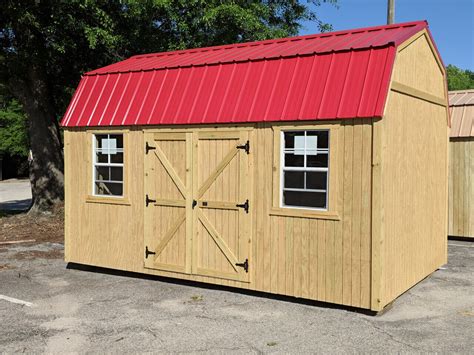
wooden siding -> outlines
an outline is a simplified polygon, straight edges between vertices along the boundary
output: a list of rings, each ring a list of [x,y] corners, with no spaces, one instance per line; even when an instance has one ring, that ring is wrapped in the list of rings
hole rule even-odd
[[[100,200],[87,199],[92,189],[92,182],[90,173],[92,169],[92,139],[89,133],[83,130],[78,130],[73,132],[65,131],[65,159],[66,163],[65,176],[65,223],[66,227],[65,236],[65,256],[66,260],[79,262],[84,264],[100,266],[133,271],[138,271],[143,268],[143,223],[144,204],[143,183],[143,132],[130,129],[125,145],[125,167],[130,173],[125,175],[125,183],[128,189],[129,200],[107,199],[116,203],[106,203]],[[137,257],[142,259],[137,265]]]
[[[474,238],[474,137],[469,138],[452,138],[449,144],[450,153],[449,186],[449,213],[448,234],[452,236]]]
[[[391,90],[385,116],[381,121],[382,126],[381,159],[381,191],[382,207],[381,212],[382,230],[378,236],[374,235],[374,243],[381,239],[382,245],[380,258],[382,270],[380,298],[379,308],[381,308],[442,265],[447,262],[447,152],[448,136],[446,100],[444,105],[431,102],[422,96],[417,96],[415,91],[403,93]],[[397,54],[393,77],[399,83],[441,98],[446,98],[443,73],[439,68],[425,36],[421,36]]]
[[[444,98],[446,94],[443,76],[443,70],[441,64],[437,59],[432,43],[430,41],[426,31],[422,31],[407,41],[404,45],[400,46],[397,55],[394,70],[392,76],[393,81],[399,82],[425,93]]]
[[[134,129],[129,131],[125,149],[129,155],[128,198],[123,204],[107,204],[86,200],[92,184],[84,172],[91,168],[91,135],[83,130],[66,130],[65,136],[66,184],[66,261],[117,269],[205,282],[311,299],[365,308],[371,308],[371,203],[372,123],[367,120],[350,120],[341,125],[338,121],[329,124],[338,131],[337,146],[330,146],[331,154],[335,154],[335,164],[329,171],[338,178],[331,180],[330,186],[336,194],[335,210],[338,217],[329,219],[275,215],[271,214],[273,195],[273,171],[280,168],[274,165],[274,132],[270,123],[244,128],[250,129],[251,157],[253,167],[248,183],[254,186],[250,198],[252,218],[252,239],[250,265],[250,283],[207,276],[201,276],[144,268],[144,164],[144,146],[143,131]],[[211,131],[215,127],[188,127],[194,131]],[[223,127],[217,130],[232,129]]]

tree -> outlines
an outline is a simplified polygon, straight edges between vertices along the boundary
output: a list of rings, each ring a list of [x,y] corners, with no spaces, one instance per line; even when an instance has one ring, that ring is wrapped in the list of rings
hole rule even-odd
[[[288,36],[297,34],[302,20],[311,20],[317,31],[329,30],[330,26],[320,21],[313,10],[324,2],[336,4],[337,0],[288,1],[276,0],[249,1],[245,0],[224,1],[220,0],[80,0],[63,1],[42,0],[5,0],[0,3],[0,80],[21,104],[27,114],[30,147],[33,159],[29,169],[35,210],[44,210],[63,199],[63,162],[61,137],[58,123],[83,72],[103,66],[135,54]]]
[[[474,89],[474,72],[469,70],[464,70],[450,64],[446,68],[448,84],[448,90],[459,90]]]
[[[4,89],[0,84],[0,156],[7,154],[11,156],[20,156],[26,158],[28,151],[28,145],[26,119],[22,108],[18,101],[5,93]]]

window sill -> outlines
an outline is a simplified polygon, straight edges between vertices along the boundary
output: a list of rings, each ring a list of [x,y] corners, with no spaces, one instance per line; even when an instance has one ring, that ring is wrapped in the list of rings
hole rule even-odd
[[[307,218],[320,219],[333,220],[341,220],[340,216],[336,212],[328,211],[314,211],[302,209],[280,208],[272,208],[268,214],[278,216],[294,217]]]
[[[88,197],[87,195],[85,202],[88,203],[108,204],[117,205],[124,205],[129,206],[131,205],[130,201],[126,198],[103,197],[102,197],[89,195]]]

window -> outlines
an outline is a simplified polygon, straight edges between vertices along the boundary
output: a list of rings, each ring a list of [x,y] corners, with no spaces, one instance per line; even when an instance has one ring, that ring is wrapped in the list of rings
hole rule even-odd
[[[93,195],[100,196],[112,196],[123,197],[124,158],[123,134],[94,134],[93,139]]]
[[[282,131],[282,138],[281,165],[281,207],[292,207],[310,209],[327,210],[328,206],[328,184],[329,162],[329,130],[308,130],[304,131]]]

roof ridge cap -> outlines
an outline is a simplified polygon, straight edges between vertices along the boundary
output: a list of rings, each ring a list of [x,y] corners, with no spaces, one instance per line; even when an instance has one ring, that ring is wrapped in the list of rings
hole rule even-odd
[[[273,44],[302,40],[308,40],[333,36],[358,33],[362,32],[377,31],[384,29],[398,28],[403,27],[414,27],[417,25],[423,25],[425,29],[428,25],[427,20],[418,20],[420,21],[415,21],[385,25],[373,26],[350,29],[328,32],[319,33],[297,36],[279,38],[257,41],[253,41],[230,44],[184,49],[171,51],[158,52],[134,55],[126,59],[137,59],[151,57],[155,57],[177,55],[195,52],[199,52],[214,51],[234,48]]]

